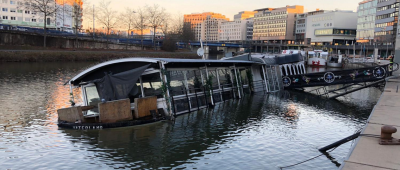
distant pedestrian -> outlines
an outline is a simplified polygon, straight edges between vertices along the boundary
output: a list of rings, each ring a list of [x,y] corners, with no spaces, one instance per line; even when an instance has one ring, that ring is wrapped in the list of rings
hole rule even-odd
[[[388,57],[389,61],[389,76],[392,76],[393,68],[394,57],[395,56],[391,55]]]

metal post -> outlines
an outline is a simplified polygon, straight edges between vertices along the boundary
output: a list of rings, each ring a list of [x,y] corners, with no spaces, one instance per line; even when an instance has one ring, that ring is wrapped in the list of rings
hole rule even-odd
[[[262,67],[263,74],[265,86],[267,92],[269,92],[266,78],[265,73],[264,65],[260,66]]]
[[[210,89],[211,96],[210,94],[211,100],[211,104],[214,105],[213,96],[212,92],[212,88],[213,88],[211,84],[211,91]],[[206,76],[207,76],[206,80],[208,80],[208,78],[209,78],[207,65],[205,63]]]
[[[197,90],[198,89],[194,88],[196,99],[196,101],[197,105],[199,111],[200,109],[199,103],[198,99]]]
[[[203,86],[203,91],[205,98],[206,105],[208,108],[208,102],[206,93],[205,86]]]
[[[264,66],[266,78],[267,81],[269,82],[268,72],[265,66]],[[270,92],[271,90],[270,86],[269,86],[267,82],[267,91]],[[272,80],[272,79],[271,78],[271,80]]]
[[[222,92],[221,94],[221,98],[225,103],[225,98],[223,96],[224,92],[224,88],[222,84],[222,90],[221,88]]]
[[[166,84],[167,88],[167,94],[164,94],[168,96],[168,98],[171,98],[169,91],[169,88],[167,83],[168,81],[166,75],[163,76],[162,71],[162,69],[165,70],[165,67],[163,62],[161,62],[159,63],[160,67],[160,74],[161,80],[162,82],[164,78],[164,83]],[[173,95],[172,98],[172,102],[171,102],[169,103],[171,110],[172,113],[172,105],[173,107],[172,103],[174,99],[173,100]],[[165,98],[167,97],[165,96],[164,96]],[[171,114],[170,115],[171,117]]]
[[[220,83],[219,75],[219,71],[220,70],[216,69],[216,74],[218,85],[219,90],[220,92],[220,96],[222,100],[221,86]]]
[[[241,93],[239,89],[239,79],[238,78],[236,68],[234,63],[234,73],[236,78],[236,82],[238,91],[239,98],[241,98]]]
[[[73,88],[70,80],[69,84],[70,88],[70,92],[71,98],[72,103],[76,103],[74,101],[73,91]]]
[[[236,93],[235,95],[233,88],[234,90],[234,85],[232,81],[233,81],[233,78],[231,69],[230,68],[229,73],[231,80],[231,84],[232,82],[231,86],[233,86],[231,88],[233,95],[232,97],[236,98]]]
[[[187,81],[187,74],[186,76],[187,72],[186,71],[182,71],[182,72],[184,76],[185,82],[184,80],[185,86],[185,90],[186,88],[187,93],[190,93]],[[189,107],[191,108],[191,98],[188,98]]]
[[[143,85],[142,76],[139,77],[141,88],[142,97],[146,97],[145,96]]]
[[[191,110],[191,107],[188,95],[186,87],[185,88],[185,94],[188,102],[189,108],[188,106],[189,112],[190,114]]]

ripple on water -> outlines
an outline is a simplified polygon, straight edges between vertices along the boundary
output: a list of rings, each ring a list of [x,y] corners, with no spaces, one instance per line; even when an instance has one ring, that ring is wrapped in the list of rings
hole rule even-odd
[[[211,110],[203,110],[180,116],[173,122],[163,122],[145,126],[105,130],[79,131],[58,128],[56,109],[68,106],[69,88],[63,85],[69,78],[91,63],[9,63],[0,65],[0,127],[0,166],[4,169],[107,169],[115,168],[138,169],[179,169],[183,168],[194,169],[275,169],[298,162],[320,154],[317,149],[351,134],[363,126],[380,94],[378,90],[371,88],[331,101],[326,101],[308,94],[294,92],[272,95],[259,95],[247,96],[241,100],[231,100],[217,106]],[[342,163],[351,146],[350,142],[329,153],[336,160],[332,161],[323,156],[295,167],[294,169],[336,169],[335,161]]]

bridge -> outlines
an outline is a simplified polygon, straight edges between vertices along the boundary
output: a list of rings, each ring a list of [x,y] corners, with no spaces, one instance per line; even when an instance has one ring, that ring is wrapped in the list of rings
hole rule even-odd
[[[246,48],[250,45],[246,44],[229,43],[221,42],[203,42],[203,46],[217,47],[221,47],[236,48]],[[196,46],[201,46],[200,42],[190,42],[189,45]]]
[[[354,66],[335,71],[330,71],[314,73],[295,75],[290,75],[282,77],[283,86],[287,89],[303,89],[306,87],[320,87],[307,92],[315,92],[317,95],[327,97],[325,98],[331,99],[335,98],[360,90],[368,87],[377,86],[385,82],[385,78],[389,76],[392,71],[393,70],[389,70],[390,64],[380,65],[373,63],[368,64],[355,64],[363,67],[356,67]],[[344,86],[331,90],[327,90],[326,86],[336,85],[341,84]],[[398,68],[398,65],[397,63],[394,64],[395,72]]]

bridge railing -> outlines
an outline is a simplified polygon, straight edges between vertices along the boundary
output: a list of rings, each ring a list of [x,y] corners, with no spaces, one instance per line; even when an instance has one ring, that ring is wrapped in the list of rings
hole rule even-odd
[[[384,78],[390,75],[392,70],[389,70],[389,65],[383,65],[377,66],[379,65],[373,66],[372,65],[368,67],[348,69],[337,71],[330,71],[326,72],[314,73],[300,75],[286,76],[281,79],[285,88],[299,88],[304,87],[323,86],[339,84],[357,83],[362,82],[367,82],[376,81]]]

